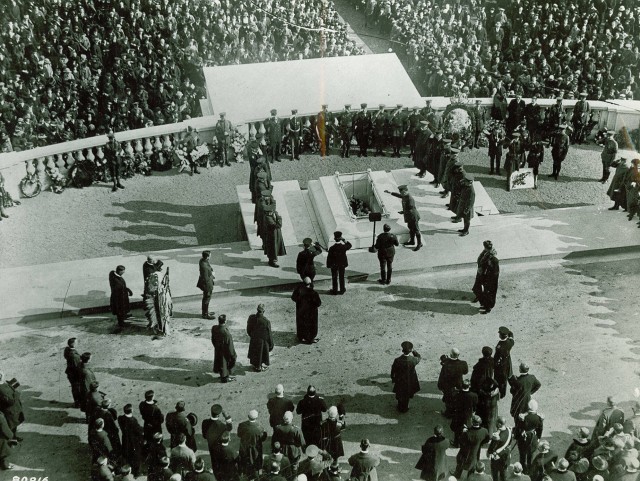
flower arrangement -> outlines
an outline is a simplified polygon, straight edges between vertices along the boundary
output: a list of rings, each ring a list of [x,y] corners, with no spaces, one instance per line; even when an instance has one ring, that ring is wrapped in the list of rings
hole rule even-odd
[[[245,150],[247,144],[247,140],[245,136],[237,130],[233,130],[235,131],[231,135],[231,146],[234,152],[235,156],[236,162],[240,163],[244,162],[244,158]]]
[[[136,172],[135,171],[135,167],[134,154],[127,154],[126,151],[122,157],[122,165],[121,174],[123,178],[130,178],[134,176]]]
[[[151,167],[150,162],[146,155],[142,152],[136,152],[133,157],[134,167],[135,172],[148,176],[151,175]]]
[[[189,170],[190,168],[189,162],[187,157],[186,152],[182,146],[179,146],[174,149],[174,157],[179,163],[179,168],[178,172],[181,172],[185,170]]]
[[[207,145],[203,143],[195,148],[191,153],[192,158],[194,162],[196,162],[200,166],[208,166],[209,154],[209,149]]]
[[[52,192],[59,194],[63,192],[67,184],[67,177],[62,174],[56,166],[51,168],[47,168],[47,172],[51,180],[51,184],[50,188]]]
[[[216,163],[217,159],[216,158],[216,154],[218,151],[218,141],[216,137],[217,136],[213,136],[211,142],[208,144],[209,150],[208,162],[210,166],[212,166]]]

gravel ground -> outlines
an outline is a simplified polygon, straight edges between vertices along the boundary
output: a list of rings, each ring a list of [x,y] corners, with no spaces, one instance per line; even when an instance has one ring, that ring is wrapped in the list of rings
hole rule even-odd
[[[193,317],[199,310],[199,300],[177,304],[171,334],[166,340],[150,340],[139,311],[134,313],[138,319],[118,337],[110,334],[114,321],[100,315],[79,320],[49,320],[25,324],[22,336],[7,341],[0,336],[0,362],[5,374],[19,378],[27,422],[19,430],[25,441],[10,460],[22,468],[14,475],[47,476],[52,480],[79,481],[88,479],[89,452],[86,439],[87,429],[79,412],[70,406],[71,396],[63,371],[62,349],[68,337],[79,337],[79,350],[93,352],[92,364],[104,392],[108,393],[119,413],[126,402],[138,403],[146,389],[155,389],[162,411],[170,412],[178,399],[186,399],[187,409],[204,420],[212,403],[220,402],[234,420],[232,446],[237,447],[236,426],[254,406],[267,426],[266,398],[278,382],[284,383],[287,395],[297,402],[311,382],[331,404],[342,400],[346,405],[348,429],[343,434],[347,456],[356,451],[360,438],[367,437],[372,441],[372,451],[383,458],[378,471],[380,480],[417,480],[419,472],[413,468],[420,455],[419,448],[437,423],[443,423],[449,437],[448,422],[439,414],[442,406],[436,384],[439,368],[438,357],[456,345],[471,366],[477,361],[482,345],[495,346],[498,326],[507,325],[514,331],[516,343],[512,353],[514,366],[525,360],[543,385],[535,396],[545,417],[545,435],[556,452],[564,452],[579,426],[593,426],[608,394],[615,395],[627,413],[638,381],[639,344],[637,338],[638,303],[629,302],[640,279],[639,259],[604,258],[564,264],[560,261],[503,263],[497,307],[487,316],[479,315],[477,307],[469,302],[475,268],[395,278],[392,286],[382,287],[373,281],[349,284],[345,296],[326,296],[327,283],[318,283],[323,303],[320,310],[320,343],[310,346],[295,343],[294,305],[289,299],[290,291],[239,292],[231,297],[214,297],[211,308],[227,314],[238,354],[237,382],[222,385],[211,373],[212,352],[208,334],[212,322]],[[397,414],[388,374],[393,358],[400,354],[400,342],[410,338],[424,359],[417,369],[422,388],[405,415]],[[269,371],[253,373],[246,358],[248,345],[244,322],[261,301],[274,329],[275,345]],[[498,407],[511,424],[508,395]],[[209,462],[204,440],[198,433],[197,440],[201,455]],[[455,467],[455,450],[448,451],[449,468]],[[347,472],[346,457],[342,459],[343,479]]]
[[[223,168],[212,167],[193,177],[173,170],[148,177],[138,176],[125,181],[126,189],[113,194],[109,185],[104,183],[81,189],[69,188],[60,196],[47,191],[32,199],[23,199],[22,205],[8,210],[11,218],[3,220],[0,230],[0,243],[3,253],[0,257],[0,268],[12,267],[196,246],[240,241],[246,239],[234,186],[248,182],[248,162]],[[606,187],[596,181],[600,175],[599,148],[593,147],[571,148],[559,181],[550,180],[544,175],[551,170],[550,152],[546,151],[541,173],[539,190],[505,191],[506,179],[488,175],[488,159],[485,149],[465,152],[459,154],[468,171],[475,174],[502,213],[520,213],[542,209],[588,205],[607,205]],[[391,170],[413,166],[407,156],[399,159],[374,157],[341,159],[335,154],[323,160],[318,155],[303,155],[301,161],[284,160],[271,166],[274,180],[298,180],[303,190],[309,181],[338,171]]]

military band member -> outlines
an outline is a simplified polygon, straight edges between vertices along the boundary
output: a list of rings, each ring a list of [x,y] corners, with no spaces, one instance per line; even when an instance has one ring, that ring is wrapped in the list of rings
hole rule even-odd
[[[587,95],[586,91],[579,94],[580,98],[576,103],[574,107],[572,117],[573,130],[571,142],[575,144],[576,143],[582,144],[589,132],[585,132],[591,110],[588,100],[586,100]]]
[[[561,124],[556,131],[556,132],[552,139],[551,144],[552,149],[551,152],[553,160],[553,172],[548,176],[553,177],[557,180],[560,172],[562,163],[566,157],[569,147],[569,137],[565,132],[566,124]]]
[[[402,142],[404,134],[404,119],[402,113],[402,104],[397,104],[396,108],[393,112],[389,120],[389,126],[390,136],[392,140],[393,153],[392,156],[395,157],[400,157],[400,150],[402,146]]]
[[[380,103],[379,110],[372,116],[373,132],[373,139],[375,147],[375,156],[385,156],[384,150],[386,146],[386,137],[388,121],[388,117],[385,111],[385,105]]]
[[[273,108],[270,112],[271,116],[265,123],[267,143],[268,160],[272,163],[275,161],[280,161],[280,156],[282,137],[282,125],[281,121],[277,116],[277,110]]]
[[[349,158],[351,141],[353,134],[353,116],[350,111],[351,105],[346,103],[344,110],[340,115],[338,120],[339,124],[339,131],[341,143],[341,149],[340,154],[341,158]]]
[[[410,238],[407,242],[403,243],[404,246],[416,246],[413,250],[418,251],[423,245],[421,241],[421,235],[419,229],[419,224],[420,216],[415,204],[415,201],[409,193],[407,185],[400,185],[398,188],[400,193],[391,192],[387,190],[383,191],[402,200],[402,206],[403,210],[398,212],[403,215],[403,216],[409,230]],[[417,239],[417,245],[415,242]]]
[[[372,128],[372,122],[371,117],[367,109],[367,103],[361,103],[361,110],[356,115],[354,121],[354,130],[359,149],[358,157],[367,157],[367,151]]]
[[[333,117],[330,112],[327,111],[328,105],[323,103],[321,112],[318,112],[316,124],[316,132],[320,148],[320,153],[322,157],[329,155],[330,143],[331,143],[332,125]]]
[[[231,134],[233,131],[233,127],[230,121],[226,119],[226,112],[222,112],[219,114],[220,118],[215,127],[215,133],[218,144],[218,146],[221,156],[220,161],[220,165],[230,166],[228,158]]]
[[[291,152],[292,160],[300,160],[300,139],[301,129],[302,125],[300,120],[297,116],[297,109],[291,110],[292,115],[288,122],[286,126],[287,134],[287,138]]]

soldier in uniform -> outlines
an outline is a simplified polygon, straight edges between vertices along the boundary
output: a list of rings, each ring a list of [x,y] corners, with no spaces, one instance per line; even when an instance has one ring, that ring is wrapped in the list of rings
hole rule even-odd
[[[349,158],[351,141],[353,134],[353,117],[350,111],[350,104],[346,104],[343,111],[340,115],[338,120],[339,122],[339,131],[341,143],[341,147],[340,154],[341,158]]]
[[[420,125],[421,117],[419,111],[419,107],[414,107],[413,112],[408,115],[406,121],[407,125],[407,129],[406,134],[404,140],[405,144],[409,145],[410,149],[409,158],[414,158],[415,151],[416,147],[416,143],[420,129]]]
[[[480,106],[481,102],[480,98],[475,100],[475,105],[472,110],[472,115],[471,122],[472,120],[473,141],[472,148],[479,148],[478,140],[484,128],[485,116],[484,118],[485,113],[484,109]]]
[[[233,130],[233,127],[230,121],[225,118],[226,114],[224,111],[219,114],[220,118],[215,127],[215,133],[221,157],[220,159],[221,165],[231,166],[228,160],[228,156],[230,144],[230,137]]]
[[[558,128],[551,142],[553,163],[553,172],[547,176],[553,177],[557,180],[561,169],[561,165],[567,155],[569,147],[569,137],[565,132],[566,124],[561,124]],[[608,169],[607,171],[607,179],[608,177]]]
[[[268,151],[268,160],[272,163],[275,161],[280,161],[280,156],[282,137],[282,127],[281,120],[277,118],[277,110],[275,109],[270,110],[271,117],[265,121],[265,125]]]
[[[109,167],[110,172],[113,184],[112,191],[115,192],[118,188],[122,189],[126,188],[122,185],[120,177],[122,161],[120,154],[120,145],[115,139],[113,132],[107,133],[108,141],[104,148],[104,156]]]
[[[296,270],[302,281],[306,276],[313,281],[316,275],[316,270],[314,262],[314,258],[318,255],[322,253],[322,246],[317,242],[313,243],[312,239],[306,237],[303,241],[303,250],[298,253],[296,264]]]
[[[404,119],[402,113],[402,104],[397,104],[396,108],[391,115],[389,121],[389,130],[391,135],[393,151],[392,157],[400,157],[400,151],[402,147],[402,142],[404,134]]]
[[[494,166],[496,175],[501,175],[500,170],[501,159],[503,151],[503,147],[505,140],[504,131],[501,124],[496,122],[488,133],[487,135],[489,143],[488,148],[488,152],[490,159],[490,175],[494,175]]]
[[[420,216],[415,204],[413,197],[409,193],[407,185],[400,185],[398,188],[400,193],[391,192],[387,190],[383,191],[395,197],[402,199],[402,211],[398,212],[403,215],[409,231],[410,237],[409,241],[402,244],[405,246],[417,246],[413,250],[418,251],[423,245],[421,241],[421,236],[418,223],[419,225]],[[417,244],[415,242],[417,239]]]
[[[585,131],[589,118],[591,110],[589,103],[586,99],[588,93],[584,92],[580,92],[580,98],[576,103],[573,110],[572,119],[573,128],[572,139],[572,143],[577,143],[582,144],[584,141],[588,132]]]
[[[276,202],[272,195],[272,191],[269,189],[264,189],[261,193],[261,197],[255,205],[254,216],[254,222],[258,225],[256,230],[257,236],[261,238],[264,246],[264,242],[266,234],[265,219],[265,206],[272,205],[276,208]]]
[[[538,407],[538,403],[532,398],[528,404],[528,411],[519,415],[516,420],[515,431],[520,459],[520,462],[525,472],[528,472],[535,452],[542,435],[544,417],[537,413]]]
[[[474,179],[473,175],[465,173],[463,178],[460,183],[461,187],[460,196],[456,212],[456,218],[462,218],[464,223],[463,225],[463,229],[458,230],[460,236],[464,236],[468,235],[470,226],[470,220],[474,215],[475,191],[473,183]],[[487,308],[489,312],[491,308]]]
[[[540,140],[535,140],[531,145],[529,152],[528,152],[526,161],[528,167],[533,169],[534,183],[534,189],[537,189],[537,181],[539,170],[539,165],[543,162],[544,156],[544,151],[545,143]]]
[[[332,125],[333,117],[330,112],[327,111],[328,105],[323,103],[321,112],[317,114],[316,131],[320,148],[321,157],[324,157],[329,154],[330,145],[331,143]]]
[[[520,160],[522,156],[523,147],[520,138],[520,132],[513,132],[511,140],[509,144],[505,161],[504,168],[506,172],[507,182],[507,191],[511,191],[511,173],[520,169]]]
[[[404,341],[401,345],[402,355],[395,359],[392,365],[391,374],[391,378],[394,385],[393,392],[395,393],[397,402],[397,408],[399,412],[403,413],[408,411],[409,400],[420,390],[420,386],[416,371],[416,365],[421,361],[421,357],[419,353],[413,349],[413,344],[408,341]]]
[[[375,153],[376,156],[385,156],[384,150],[386,146],[386,137],[388,121],[388,117],[385,111],[385,104],[379,104],[379,110],[372,116],[373,132],[373,138],[376,150]]]
[[[192,152],[196,149],[198,142],[197,143],[196,133],[192,126],[188,126],[187,129],[186,135],[181,141],[184,146],[188,162],[190,166],[190,175],[193,175],[193,173],[199,174],[198,166],[192,156]]]
[[[265,213],[265,224],[264,253],[269,259],[268,265],[276,268],[280,266],[277,264],[278,256],[287,255],[281,230],[282,226],[282,218],[275,209],[275,205],[266,205],[263,209]]]
[[[610,130],[606,133],[607,137],[604,143],[604,147],[601,156],[603,171],[602,178],[598,181],[604,184],[608,179],[610,175],[610,168],[613,161],[614,161],[618,151],[618,144],[614,137],[616,131]]]
[[[494,355],[494,365],[495,369],[494,374],[500,393],[500,399],[504,398],[506,394],[506,388],[508,384],[508,380],[513,374],[512,364],[510,352],[514,345],[513,333],[506,326],[500,326],[498,332],[499,336],[499,340],[495,348]]]
[[[547,110],[546,115],[546,120],[547,132],[552,135],[563,125],[566,119],[566,114],[563,107],[562,102],[563,98],[559,95],[556,99],[556,103]]]
[[[356,115],[354,121],[354,130],[359,149],[358,157],[367,157],[367,151],[369,144],[369,138],[371,133],[372,125],[371,117],[367,109],[367,103],[361,103],[361,110]]]
[[[300,160],[300,137],[301,129],[302,125],[300,120],[297,115],[297,109],[291,110],[292,115],[286,125],[287,138],[291,152],[291,156],[292,160]]]
[[[390,232],[391,228],[388,224],[384,224],[383,229],[383,233],[379,234],[375,242],[374,246],[377,251],[377,255],[380,266],[380,276],[379,283],[385,285],[389,285],[392,277],[392,266],[395,253],[395,249],[399,244],[397,237]]]

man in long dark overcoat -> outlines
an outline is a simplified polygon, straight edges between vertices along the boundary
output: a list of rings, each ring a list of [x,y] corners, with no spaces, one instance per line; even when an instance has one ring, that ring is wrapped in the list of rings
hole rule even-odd
[[[209,306],[215,282],[214,283],[215,277],[212,266],[210,265],[209,261],[211,253],[208,249],[202,252],[202,256],[199,262],[199,277],[197,282],[197,286],[203,293],[201,312],[202,319],[212,319],[213,314],[209,314]]]
[[[232,336],[226,324],[226,315],[223,314],[218,317],[218,326],[214,325],[211,330],[211,341],[214,347],[214,355],[213,372],[220,374],[221,382],[225,383],[236,379],[231,376],[232,370],[235,365],[237,357]]]
[[[394,385],[393,391],[396,395],[398,412],[404,413],[408,411],[409,400],[420,390],[420,386],[415,367],[420,362],[421,358],[420,354],[413,349],[413,344],[408,341],[404,341],[401,345],[402,351],[402,355],[395,359],[392,365],[391,374],[391,378]]]
[[[444,430],[441,425],[437,425],[434,429],[434,435],[427,439],[422,448],[422,454],[415,468],[421,470],[420,479],[427,481],[438,481],[445,478],[448,473],[446,462],[446,451],[449,446],[449,440],[444,437]]]
[[[282,218],[275,209],[275,205],[272,204],[263,206],[264,216],[264,226],[265,230],[264,245],[264,253],[269,259],[268,265],[272,267],[280,267],[277,263],[278,256],[286,255],[286,250],[281,230],[282,226]]]
[[[133,415],[133,408],[131,404],[127,404],[123,407],[124,414],[120,415],[117,420],[122,434],[122,448],[123,456],[127,464],[131,466],[133,476],[136,478],[141,475],[141,468],[143,457],[142,453],[144,440],[142,427]]]
[[[120,264],[115,270],[109,273],[109,282],[111,290],[110,304],[112,314],[116,315],[118,326],[124,326],[124,322],[129,314],[129,296],[133,295],[132,291],[127,287],[126,282],[123,277],[126,268]]]
[[[258,304],[256,313],[249,316],[247,323],[247,333],[250,338],[248,353],[249,361],[257,372],[267,370],[270,364],[269,354],[273,349],[274,345],[271,328],[271,323],[264,315],[265,308],[264,304]]]
[[[474,415],[472,419],[472,426],[464,431],[460,436],[460,449],[456,458],[457,464],[454,475],[457,479],[461,479],[460,477],[463,472],[471,470],[479,460],[480,451],[483,444],[487,443],[490,439],[487,429],[481,426],[482,419],[478,416]]]
[[[346,292],[345,283],[345,271],[348,264],[347,251],[353,247],[351,243],[345,240],[342,236],[342,232],[336,231],[334,234],[334,238],[335,244],[328,248],[327,263],[327,267],[331,269],[332,277],[332,288],[330,293],[334,295],[339,294],[343,294]]]
[[[531,399],[532,394],[536,393],[541,386],[540,382],[533,374],[529,374],[529,367],[526,363],[521,363],[519,368],[520,374],[518,377],[512,375],[509,379],[510,391],[512,395],[512,399],[510,413],[514,418],[514,422],[518,422],[518,418],[521,413],[526,413],[528,409],[528,404]]]
[[[310,344],[318,341],[317,337],[318,331],[318,308],[321,304],[321,300],[319,295],[314,289],[310,278],[306,277],[302,283],[294,291],[291,298],[296,304],[296,335],[301,342]]]

